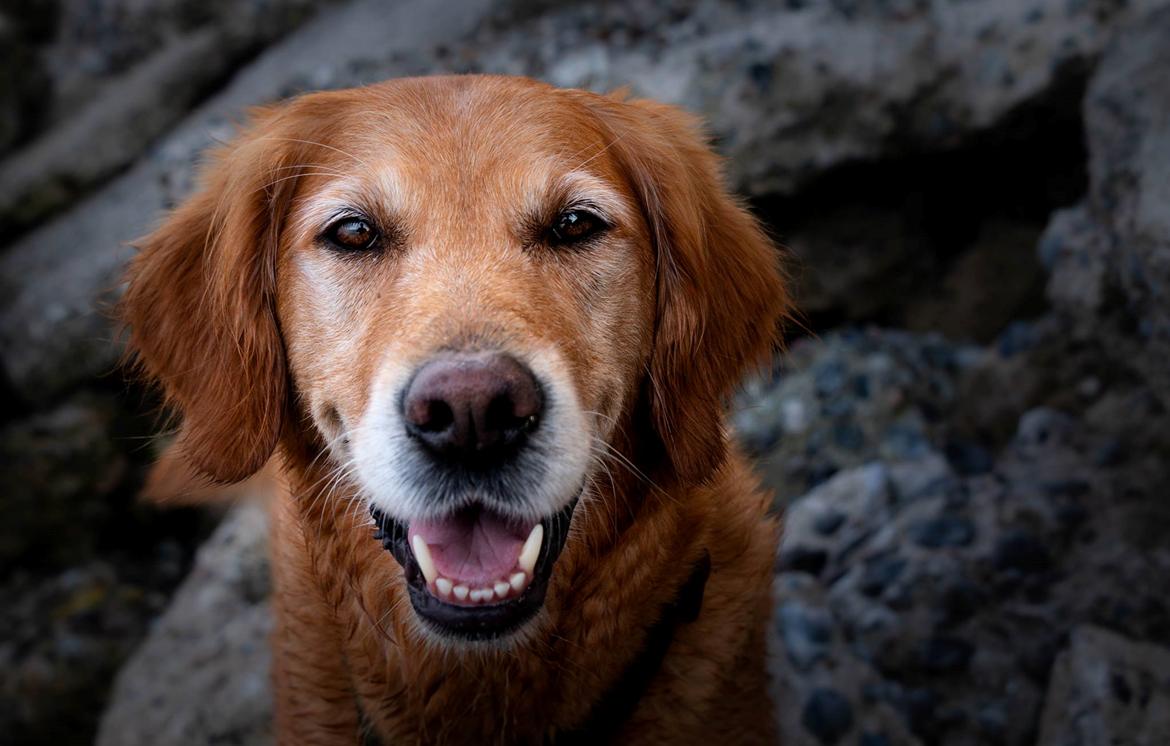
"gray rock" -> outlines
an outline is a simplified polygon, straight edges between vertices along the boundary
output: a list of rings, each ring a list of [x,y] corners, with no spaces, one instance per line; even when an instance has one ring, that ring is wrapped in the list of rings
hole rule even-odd
[[[838,743],[842,737],[853,728],[852,708],[848,700],[837,691],[827,688],[821,688],[813,691],[802,711],[802,724],[822,744],[830,745]]]
[[[155,139],[186,112],[210,86],[230,70],[235,59],[225,48],[223,36],[207,29],[176,40],[114,82],[108,93],[0,164],[0,229],[29,226],[55,211],[136,158]]]
[[[312,0],[273,0],[233,3],[209,2],[198,8],[180,0],[144,3],[127,0],[110,0],[100,3],[63,2],[52,42],[39,56],[52,73],[40,94],[52,126],[30,145],[0,164],[0,230],[28,227],[77,198],[113,174],[129,165],[199,100],[257,49],[290,30],[314,12]]]
[[[477,37],[451,56],[480,70],[532,75],[560,85],[609,90],[628,85],[637,93],[677,103],[706,116],[730,163],[733,184],[751,195],[788,192],[834,165],[891,154],[903,148],[949,147],[968,134],[989,128],[1025,102],[1036,101],[1095,61],[1116,23],[1147,8],[1165,5],[1165,0],[1139,0],[1125,4],[1070,3],[1065,0],[980,0],[976,2],[766,3],[703,2],[697,5],[671,2],[641,4],[635,14],[622,7],[569,6]]]
[[[40,566],[54,567],[90,559],[100,531],[112,508],[108,501],[109,493],[119,484],[128,464],[113,442],[111,424],[116,412],[114,401],[83,393],[48,411],[6,423],[0,430],[0,482],[4,487],[4,520],[0,522],[0,566],[33,562]]]
[[[174,542],[164,542],[146,563],[89,559],[60,572],[29,571],[26,565],[7,565],[0,587],[5,602],[0,609],[0,699],[0,731],[5,734],[5,743],[74,743],[87,740],[93,734],[113,677],[148,629],[150,622],[167,607],[168,597],[164,590],[177,582],[183,571],[181,552]]]
[[[769,638],[769,665],[782,742],[788,746],[820,746],[824,743],[854,743],[865,734],[888,737],[890,743],[919,746],[920,742],[904,727],[895,705],[883,700],[864,705],[867,690],[876,690],[882,682],[873,668],[848,652],[847,642],[840,637],[841,625],[831,611],[822,586],[808,576],[800,573],[785,573],[776,577],[775,593],[782,601],[782,608],[799,609],[799,615],[813,619],[816,656],[792,656],[793,651],[803,649],[805,642],[797,642],[795,648],[789,647],[795,635],[806,638],[805,632],[795,633],[790,627],[792,620],[783,621],[779,618]]]
[[[1089,86],[1084,107],[1090,162],[1091,189],[1085,204],[1055,216],[1041,244],[1041,259],[1053,269],[1047,292],[1056,309],[1075,322],[1077,334],[1097,340],[1115,362],[1142,374],[1166,404],[1170,399],[1170,179],[1170,97],[1164,93],[1170,89],[1170,9],[1164,9],[1128,27],[1110,47]]]
[[[822,609],[810,609],[796,601],[788,601],[779,605],[776,617],[782,639],[788,655],[793,665],[800,669],[805,670],[826,655],[828,645],[831,641],[833,629],[828,614]]]
[[[29,41],[28,21],[18,16],[37,15],[37,5],[48,5],[48,3],[38,3],[18,14],[0,10],[0,158],[16,145],[30,136],[41,123],[45,113],[44,88],[49,85],[48,76]]]
[[[312,15],[319,3],[309,0],[204,0],[194,3],[189,0],[100,0],[17,0],[22,19],[38,9],[44,47],[40,53],[53,83],[47,93],[51,122],[62,122],[95,100],[102,98],[121,76],[139,66],[169,44],[185,36],[210,31],[222,38],[221,56],[238,59],[268,41],[279,37]]]
[[[1083,626],[1073,630],[1068,649],[1061,653],[1054,667],[1045,706],[1038,746],[1088,746],[1096,744],[1126,744],[1130,746],[1153,746],[1164,744],[1170,731],[1170,648],[1130,640],[1111,631],[1091,626]]]
[[[267,639],[271,625],[268,600],[267,523],[263,506],[248,503],[234,510],[199,552],[194,569],[176,593],[167,611],[158,619],[145,642],[134,653],[118,675],[96,739],[99,746],[129,746],[164,743],[179,746],[217,743],[256,746],[271,744],[271,698],[269,678],[270,653]]]
[[[861,332],[833,332],[816,341],[797,341],[773,374],[748,381],[733,408],[732,421],[739,438],[760,460],[760,469],[782,505],[840,471],[882,458],[897,462],[933,457],[956,437],[945,426],[960,405],[958,382],[981,363],[985,353],[975,347],[951,344],[938,336],[872,329]],[[920,468],[905,476],[912,482],[928,471]],[[907,483],[903,488],[912,491],[918,487]]]
[[[939,431],[921,430],[926,454],[914,459],[883,453],[882,439],[866,438],[857,456],[868,462],[847,467],[788,505],[775,585],[778,605],[769,661],[785,743],[859,742],[1033,745],[1053,661],[1073,628],[1091,622],[1158,645],[1170,644],[1164,620],[1170,616],[1170,551],[1163,540],[1170,524],[1162,487],[1170,477],[1165,443],[1170,442],[1170,420],[1145,388],[1099,380],[1095,386],[1082,386],[1084,368],[1047,392],[1062,408],[1043,406],[1021,411],[1016,389],[1034,385],[1027,365],[980,389],[981,396],[963,406],[940,407],[941,416],[955,427],[965,408],[1016,407],[1017,432],[996,444],[989,469],[977,474],[961,472],[935,451]],[[801,401],[842,398],[855,409],[849,383],[874,339],[827,335],[804,350],[794,349],[784,376],[802,386]],[[988,351],[968,366],[923,367],[912,335],[905,335],[887,357],[886,381],[912,381],[904,366],[933,382],[934,397],[912,392],[902,399],[903,414],[938,407],[937,391],[962,391],[971,370],[1002,365],[1004,359]],[[802,718],[815,691],[831,691],[847,700],[853,724],[841,733],[828,728],[840,719],[815,718],[815,736]],[[776,422],[784,422],[782,399],[763,396],[753,414],[757,425],[769,411]],[[824,452],[826,441],[800,441],[788,458],[816,459]],[[1030,362],[1078,359],[1055,356],[1041,329]],[[1096,459],[1103,446],[1125,442],[1125,459]],[[793,554],[819,557],[815,573],[783,559]],[[884,417],[882,410],[862,410],[861,423]],[[820,428],[819,413],[801,424],[806,433]],[[788,448],[783,437],[771,447],[778,453]],[[1108,742],[1092,738],[1068,743]]]

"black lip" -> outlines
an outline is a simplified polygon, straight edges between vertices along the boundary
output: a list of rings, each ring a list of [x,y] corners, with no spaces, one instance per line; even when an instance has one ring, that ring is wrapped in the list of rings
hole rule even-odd
[[[561,511],[542,520],[545,539],[534,570],[534,577],[523,593],[517,597],[498,603],[479,606],[459,606],[443,602],[430,593],[409,545],[406,526],[371,507],[370,512],[378,526],[373,535],[403,568],[411,603],[420,619],[437,632],[466,640],[488,640],[504,636],[516,630],[535,616],[543,604],[553,566],[563,549],[579,494]]]

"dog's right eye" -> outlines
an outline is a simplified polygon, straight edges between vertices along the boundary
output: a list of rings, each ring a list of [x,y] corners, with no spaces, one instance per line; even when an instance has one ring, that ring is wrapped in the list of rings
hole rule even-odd
[[[370,221],[359,217],[347,217],[333,223],[324,233],[324,237],[338,249],[349,251],[359,251],[373,248],[379,240],[379,233]]]

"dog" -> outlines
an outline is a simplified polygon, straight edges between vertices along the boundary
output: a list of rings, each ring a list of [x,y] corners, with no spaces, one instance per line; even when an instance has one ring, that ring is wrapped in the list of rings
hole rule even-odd
[[[204,167],[200,189],[137,246],[122,307],[135,361],[182,419],[176,452],[211,484],[239,483],[272,463],[286,486],[272,504],[275,730],[280,744],[577,744],[772,744],[776,736],[767,689],[765,637],[779,521],[769,514],[770,499],[729,437],[722,410],[738,379],[770,358],[790,307],[779,253],[757,221],[726,189],[721,165],[695,118],[671,106],[500,76],[442,76],[395,80],[352,90],[313,93],[252,113],[249,124]]]

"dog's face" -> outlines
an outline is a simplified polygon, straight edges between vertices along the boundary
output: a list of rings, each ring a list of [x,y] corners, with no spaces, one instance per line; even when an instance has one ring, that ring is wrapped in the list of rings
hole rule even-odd
[[[683,481],[699,481],[723,458],[718,404],[745,365],[767,352],[784,301],[771,249],[752,220],[722,191],[714,161],[684,116],[671,110],[506,78],[431,78],[307,97],[268,114],[211,170],[211,183],[149,240],[133,271],[126,307],[139,355],[184,414],[184,443],[196,465],[217,478],[236,479],[259,467],[280,437],[333,466],[330,487],[358,494],[374,517],[381,539],[402,567],[416,614],[434,632],[468,638],[497,638],[520,628],[539,611],[578,500],[589,491],[619,429],[643,412],[671,473]]]
[[[422,97],[409,87],[391,89],[355,106],[379,118],[345,118],[332,139],[338,150],[319,153],[288,215],[277,264],[277,307],[293,381],[334,460],[364,496],[411,583],[416,609],[436,627],[475,633],[513,628],[537,609],[593,457],[629,401],[650,348],[653,308],[653,259],[635,198],[606,154],[603,133],[581,125],[583,113],[543,92],[452,84],[441,95]]]

